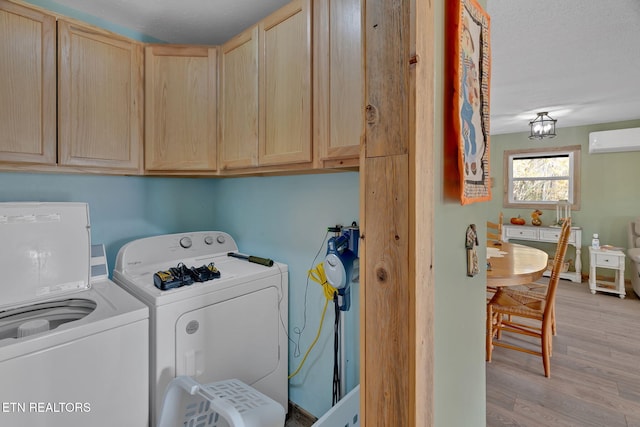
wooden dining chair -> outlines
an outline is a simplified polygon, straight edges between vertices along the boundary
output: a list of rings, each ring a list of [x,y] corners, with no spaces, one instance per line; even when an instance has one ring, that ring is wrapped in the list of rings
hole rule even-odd
[[[533,282],[522,285],[529,291],[534,292],[541,294],[546,294],[548,288],[548,284]],[[554,336],[557,335],[557,329],[555,319],[555,301],[552,308],[552,332]],[[554,263],[552,260],[552,267]],[[554,258],[555,261],[555,255]]]
[[[540,293],[546,293],[548,284],[533,282],[522,285],[529,290]],[[553,320],[552,325],[552,330],[554,337],[557,333],[557,329],[555,319],[555,304],[554,302],[552,316]],[[552,261],[551,262],[552,267],[555,263],[555,259],[557,255],[557,247],[556,252]],[[561,265],[562,268],[562,262]]]
[[[487,240],[502,241],[502,234],[503,214],[504,213],[500,212],[498,220],[498,224],[488,220],[486,224],[487,228]]]
[[[495,241],[502,242],[502,235],[503,213],[500,211],[497,223],[488,220],[486,223],[487,231],[487,241]],[[495,287],[487,286],[487,302],[497,290]]]
[[[493,347],[497,346],[520,351],[542,357],[545,376],[550,378],[550,359],[552,352],[553,326],[555,322],[555,300],[557,288],[568,244],[569,236],[571,229],[570,220],[566,220],[562,227],[548,287],[545,295],[538,292],[512,289],[503,287],[498,289],[487,305],[486,361],[491,362]],[[540,339],[540,351],[501,341],[503,332],[526,335]]]
[[[492,221],[487,221],[487,242],[493,240],[498,242],[502,242],[502,220],[505,218],[501,211],[499,216],[498,214],[498,222],[496,223]],[[487,300],[488,302],[498,289],[492,286],[487,286]]]

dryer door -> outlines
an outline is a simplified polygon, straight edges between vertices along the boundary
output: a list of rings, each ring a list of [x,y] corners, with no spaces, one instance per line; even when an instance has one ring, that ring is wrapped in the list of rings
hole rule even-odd
[[[236,378],[250,385],[270,374],[277,368],[280,356],[279,351],[279,329],[278,292],[275,287],[270,287],[214,304],[183,314],[176,322],[176,375],[188,375],[203,384],[220,380]],[[268,395],[268,391],[259,390]]]

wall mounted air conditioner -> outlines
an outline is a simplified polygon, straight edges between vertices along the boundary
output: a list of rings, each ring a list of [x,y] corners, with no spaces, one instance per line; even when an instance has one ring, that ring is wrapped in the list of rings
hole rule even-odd
[[[589,135],[589,153],[602,153],[615,152],[636,151],[640,151],[640,128],[629,128],[627,129],[613,130],[609,131],[591,132]]]

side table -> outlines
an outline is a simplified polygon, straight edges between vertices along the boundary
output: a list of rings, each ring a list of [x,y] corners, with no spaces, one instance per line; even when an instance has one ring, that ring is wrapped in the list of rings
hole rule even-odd
[[[624,283],[625,255],[623,251],[615,250],[595,249],[589,246],[590,262],[589,287],[592,294],[594,294],[598,291],[618,294],[621,299],[625,298],[626,293]],[[596,268],[605,268],[615,270],[615,277],[614,281],[596,280]]]
[[[535,241],[540,242],[557,243],[560,235],[560,227],[530,226],[504,224],[502,230],[502,240],[506,242],[513,240]],[[581,267],[582,269],[581,258],[582,228],[572,226],[569,238],[569,246],[574,246],[576,255],[575,264],[575,271],[569,271],[560,273],[560,277],[578,283],[582,282]],[[544,273],[544,276],[550,276],[552,271],[548,270]]]

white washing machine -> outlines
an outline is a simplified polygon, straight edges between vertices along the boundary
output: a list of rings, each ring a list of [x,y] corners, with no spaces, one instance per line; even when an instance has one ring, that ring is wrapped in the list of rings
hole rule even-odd
[[[0,203],[0,373],[0,425],[16,427],[45,427],[128,426],[147,427],[149,422],[148,395],[148,308],[108,279],[103,245],[91,247],[88,205],[81,203]]]
[[[112,279],[147,304],[150,310],[150,398],[152,425],[156,425],[166,387],[173,378],[179,375],[188,375],[200,383],[236,378],[252,386],[281,404],[286,410],[288,405],[288,341],[286,330],[288,319],[288,266],[280,263],[267,266],[232,257],[227,254],[238,254],[237,244],[229,234],[217,231],[206,231],[149,237],[130,242],[119,250]],[[221,277],[163,290],[154,285],[154,274],[181,264],[189,268],[206,266],[212,263],[219,272]]]

